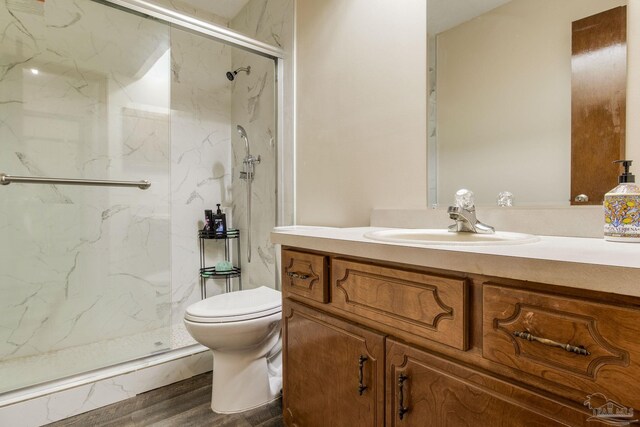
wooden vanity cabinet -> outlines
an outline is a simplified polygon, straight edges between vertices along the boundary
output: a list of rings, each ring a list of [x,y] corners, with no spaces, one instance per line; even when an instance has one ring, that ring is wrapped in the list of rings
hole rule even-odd
[[[285,424],[290,427],[429,426],[605,426],[585,404],[591,396],[602,393],[621,405],[640,406],[640,346],[635,338],[640,335],[640,303],[603,295],[588,295],[552,286],[429,270],[341,256],[284,248],[283,253],[283,279],[307,280],[306,284],[292,282],[283,284],[283,408]],[[577,353],[555,346],[555,342],[573,344]],[[326,280],[322,293],[306,292],[321,283]],[[541,342],[516,332],[550,340]]]
[[[558,405],[548,399],[491,377],[486,374],[447,361],[426,352],[387,338],[386,345],[387,374],[386,391],[386,425],[396,427],[422,427],[459,426],[488,427],[523,425],[535,427],[567,426],[565,422],[561,421],[552,413],[546,414],[542,410],[545,406],[551,408]]]
[[[291,427],[384,426],[384,337],[359,326],[345,322],[299,304],[285,300],[283,307],[283,327],[284,337],[283,360],[284,368],[283,401],[284,423]]]

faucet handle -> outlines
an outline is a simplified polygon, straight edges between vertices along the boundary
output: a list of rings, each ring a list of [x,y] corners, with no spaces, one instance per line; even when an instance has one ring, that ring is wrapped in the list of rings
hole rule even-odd
[[[474,192],[464,188],[459,190],[455,194],[455,200],[456,206],[465,209],[472,212],[475,208],[475,201]]]
[[[507,191],[503,191],[498,194],[497,199],[497,205],[500,207],[512,207],[513,205],[513,194]]]

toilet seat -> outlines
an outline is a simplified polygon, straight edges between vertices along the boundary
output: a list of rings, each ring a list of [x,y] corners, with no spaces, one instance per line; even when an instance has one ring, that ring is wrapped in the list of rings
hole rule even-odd
[[[281,312],[281,293],[265,286],[254,289],[232,292],[214,296],[198,302],[188,307],[185,314],[185,320],[201,323],[224,323],[241,321],[255,319],[276,314]]]

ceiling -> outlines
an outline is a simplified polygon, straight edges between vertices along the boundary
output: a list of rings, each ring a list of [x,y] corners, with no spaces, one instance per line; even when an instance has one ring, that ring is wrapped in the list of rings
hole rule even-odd
[[[436,34],[449,29],[511,1],[512,0],[428,0],[427,29],[429,34]],[[199,10],[211,13],[224,18],[227,20],[232,20],[250,0],[179,0],[184,4]]]
[[[428,0],[427,9],[427,31],[431,36],[449,29],[511,1],[512,0]]]
[[[250,0],[182,0],[183,3],[196,9],[215,14],[229,20],[233,19],[238,13]]]

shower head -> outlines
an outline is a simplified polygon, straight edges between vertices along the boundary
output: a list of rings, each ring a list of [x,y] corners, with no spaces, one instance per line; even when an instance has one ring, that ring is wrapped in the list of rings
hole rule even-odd
[[[245,143],[246,155],[248,156],[250,155],[249,144],[249,143],[246,131],[241,125],[237,125],[237,131],[241,138],[243,139]]]
[[[250,74],[251,68],[252,67],[248,66],[246,67],[242,67],[235,70],[231,72],[232,71],[227,72],[226,75],[226,76],[229,81],[233,81],[238,73],[242,71],[247,72],[245,73]]]

